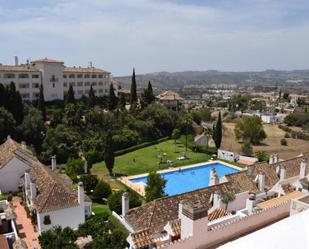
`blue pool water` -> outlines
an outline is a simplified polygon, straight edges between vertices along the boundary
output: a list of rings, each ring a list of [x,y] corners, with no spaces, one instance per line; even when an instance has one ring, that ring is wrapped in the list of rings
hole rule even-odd
[[[169,196],[186,192],[206,187],[209,185],[210,170],[215,167],[219,179],[225,175],[233,173],[240,171],[223,164],[219,163],[212,163],[214,164],[209,164],[186,169],[182,169],[181,171],[176,171],[164,173],[161,174],[162,177],[167,180],[165,189],[165,193]],[[145,177],[141,177],[130,179],[131,182],[136,183],[147,183],[147,176],[143,176]]]

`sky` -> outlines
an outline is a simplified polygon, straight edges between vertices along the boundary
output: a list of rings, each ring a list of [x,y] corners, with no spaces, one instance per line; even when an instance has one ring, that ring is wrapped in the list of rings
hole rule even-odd
[[[29,59],[36,59],[46,57],[65,61],[66,66],[87,66],[90,61],[96,66],[112,72],[113,76],[130,75],[134,66],[138,74],[151,72],[168,71],[173,72],[191,70],[254,71],[269,69],[309,69],[309,0],[303,0],[26,0],[0,0],[0,63],[13,64],[13,55],[18,55],[21,63]]]

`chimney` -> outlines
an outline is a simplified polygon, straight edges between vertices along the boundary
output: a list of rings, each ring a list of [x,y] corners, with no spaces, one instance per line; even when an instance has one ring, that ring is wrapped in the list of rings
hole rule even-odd
[[[30,186],[30,181],[31,183],[30,176],[30,175],[28,171],[26,171],[25,174],[25,189],[29,188]]]
[[[273,160],[274,160],[273,163],[277,163],[279,160],[278,154],[276,154],[272,157],[274,157]]]
[[[37,195],[37,191],[35,183],[32,183],[31,181],[30,186],[30,195],[31,205],[35,204],[34,203],[34,199],[35,199]]]
[[[208,227],[208,208],[204,206],[199,202],[193,203],[189,202],[185,203],[183,202],[179,204],[180,211],[181,227],[181,239],[184,239],[192,236],[197,237],[203,237],[207,231]]]
[[[84,206],[84,187],[82,182],[79,182],[78,185],[78,203],[82,206]]]
[[[269,162],[269,164],[273,164],[274,162],[274,155],[270,155]]]
[[[213,207],[216,208],[220,208],[221,200],[221,198],[218,192],[216,190],[213,195]]]
[[[92,61],[89,62],[89,67],[92,68],[93,66]]]
[[[51,157],[51,167],[52,171],[55,171],[57,168],[56,155],[55,155]]]
[[[255,196],[254,194],[250,194],[248,199],[246,201],[246,208],[249,216],[250,215],[253,213],[253,209],[255,200]]]
[[[219,184],[219,181],[216,170],[214,169],[216,168],[212,168],[210,173],[209,186],[215,185]]]
[[[128,192],[124,192],[122,196],[122,217],[124,217],[126,215],[129,210],[129,196]]]
[[[280,181],[283,181],[286,177],[286,169],[283,167],[281,167],[280,170]]]
[[[300,164],[300,171],[299,178],[301,179],[305,178],[306,174],[307,164],[307,160],[304,158],[303,158]]]
[[[27,142],[23,141],[21,143],[21,149],[24,151],[26,151],[27,148],[26,143]]]
[[[19,64],[18,60],[18,56],[14,56],[14,66],[18,66]]]
[[[265,187],[265,176],[264,172],[260,172],[258,176],[258,188],[260,192],[263,192]]]

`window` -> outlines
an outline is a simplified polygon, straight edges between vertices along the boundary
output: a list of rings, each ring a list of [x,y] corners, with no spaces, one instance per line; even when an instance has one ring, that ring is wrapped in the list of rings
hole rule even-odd
[[[65,87],[67,87],[67,82],[64,82],[63,85]]]
[[[27,83],[22,83],[24,84],[19,84],[19,89],[29,88],[29,85],[31,84]]]
[[[51,220],[49,215],[45,215],[47,216],[44,216],[44,220],[43,221],[44,225],[50,225],[51,224]]]
[[[32,83],[32,88],[39,88],[39,83]]]
[[[32,74],[32,78],[39,78],[39,75],[37,74]]]
[[[33,98],[39,98],[40,93],[39,95],[39,93],[34,93],[33,96]]]
[[[85,82],[85,86],[90,86],[90,82]]]
[[[75,78],[75,74],[71,74],[70,73],[69,78]]]
[[[83,91],[81,90],[79,90],[78,93],[78,95],[83,95]]]
[[[84,77],[85,78],[90,78],[90,75],[89,74],[85,74]]]
[[[78,82],[77,85],[78,87],[82,87],[83,86],[83,82]]]
[[[75,82],[71,82],[70,81],[69,86],[75,87]]]
[[[21,73],[17,76],[20,78],[29,78],[29,75],[25,73]]]
[[[64,73],[63,78],[67,78],[67,75],[65,74]]]
[[[78,74],[77,77],[78,78],[83,78],[83,75],[82,74]]]
[[[92,78],[97,78],[97,75],[96,74],[92,74]]]
[[[103,89],[99,89],[99,93],[103,93]]]
[[[92,86],[97,86],[97,84],[98,83],[94,82],[93,81]]]
[[[98,82],[99,86],[103,86],[103,82],[99,82],[99,84]]]
[[[30,94],[28,93],[24,93],[26,94],[21,94],[21,96],[23,99],[27,99],[30,98]]]
[[[6,73],[5,75],[4,73],[4,78],[15,78],[15,74],[13,73]]]
[[[103,74],[99,74],[98,77],[99,78],[103,78]]]

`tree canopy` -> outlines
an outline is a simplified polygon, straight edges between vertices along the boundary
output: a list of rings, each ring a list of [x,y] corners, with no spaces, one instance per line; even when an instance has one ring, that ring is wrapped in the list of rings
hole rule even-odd
[[[263,140],[266,138],[266,134],[264,130],[261,118],[257,116],[243,116],[242,118],[238,120],[236,124],[234,129],[236,137],[239,140],[243,140],[243,141],[247,140],[251,143],[254,144],[258,144]]]
[[[150,172],[147,178],[147,185],[145,189],[145,198],[147,202],[150,202],[151,201],[165,196],[165,190],[166,181],[161,175],[156,172]]]

